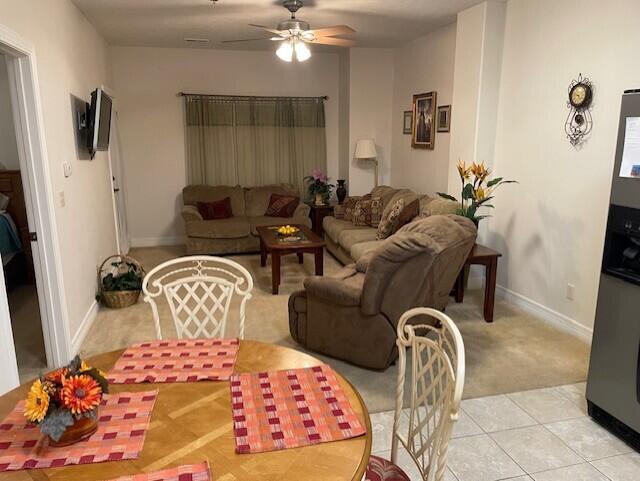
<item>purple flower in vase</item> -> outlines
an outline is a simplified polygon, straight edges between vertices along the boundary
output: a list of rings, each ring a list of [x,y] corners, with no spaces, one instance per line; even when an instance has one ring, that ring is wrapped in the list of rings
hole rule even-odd
[[[315,168],[312,171],[311,175],[315,181],[321,180],[323,176],[321,169]]]

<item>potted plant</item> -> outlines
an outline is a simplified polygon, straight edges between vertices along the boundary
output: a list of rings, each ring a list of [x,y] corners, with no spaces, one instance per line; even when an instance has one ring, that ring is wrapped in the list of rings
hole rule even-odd
[[[51,446],[57,447],[70,445],[88,437],[97,431],[98,424],[98,409],[104,395],[108,393],[108,383],[102,372],[88,365],[77,356],[69,365],[51,372],[37,379],[31,387],[25,402],[24,414],[28,421],[38,426],[43,434],[49,437]]]
[[[307,190],[309,198],[313,200],[316,205],[323,205],[328,203],[334,185],[329,183],[327,175],[323,174],[320,169],[317,168],[312,171],[311,175],[305,177],[304,179],[308,184]]]
[[[461,179],[462,185],[460,207],[457,214],[470,218],[478,227],[480,220],[491,216],[486,214],[479,216],[479,209],[483,207],[488,208],[495,208],[490,202],[494,197],[493,194],[498,187],[504,184],[513,183],[517,183],[517,181],[509,180],[499,177],[489,180],[491,173],[485,166],[483,162],[476,164],[475,162],[468,166],[463,161],[459,161],[457,168]],[[446,199],[458,202],[456,198],[451,195],[439,192],[438,195]]]
[[[121,308],[130,306],[136,303],[140,294],[145,273],[139,262],[132,258],[127,256],[113,255],[104,260],[98,271],[98,281],[99,291],[96,298],[106,306],[112,308]]]

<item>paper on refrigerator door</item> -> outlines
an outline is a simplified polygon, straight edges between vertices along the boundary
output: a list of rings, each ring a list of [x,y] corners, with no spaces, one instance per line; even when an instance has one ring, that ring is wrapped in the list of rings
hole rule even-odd
[[[640,179],[640,117],[627,117],[626,120],[625,139],[624,143],[622,161],[619,177],[636,178]]]

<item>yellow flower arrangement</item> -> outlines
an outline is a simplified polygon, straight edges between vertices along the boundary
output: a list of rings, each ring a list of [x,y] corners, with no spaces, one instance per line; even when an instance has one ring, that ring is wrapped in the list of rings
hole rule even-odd
[[[478,215],[478,210],[480,207],[495,208],[488,202],[494,198],[493,193],[500,185],[510,183],[517,183],[516,181],[506,180],[502,177],[500,177],[489,180],[488,179],[491,174],[490,170],[485,166],[483,162],[467,165],[464,161],[459,160],[457,168],[462,184],[460,207],[457,214],[470,218],[477,226],[482,218],[490,217],[487,215]],[[458,202],[456,198],[451,195],[444,193],[438,193],[441,197]]]
[[[466,180],[469,179],[471,170],[470,171],[470,167],[466,167],[465,163],[463,161],[459,160],[457,167],[459,174],[461,178]]]
[[[44,419],[49,409],[50,399],[49,393],[44,389],[42,381],[39,379],[34,382],[26,398],[24,416],[31,422],[42,422]]]

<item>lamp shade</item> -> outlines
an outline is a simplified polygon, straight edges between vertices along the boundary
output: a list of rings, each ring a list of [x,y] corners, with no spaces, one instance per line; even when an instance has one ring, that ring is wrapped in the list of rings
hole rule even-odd
[[[375,142],[373,139],[361,139],[357,141],[355,153],[355,158],[362,159],[367,159],[376,158],[377,154]]]

